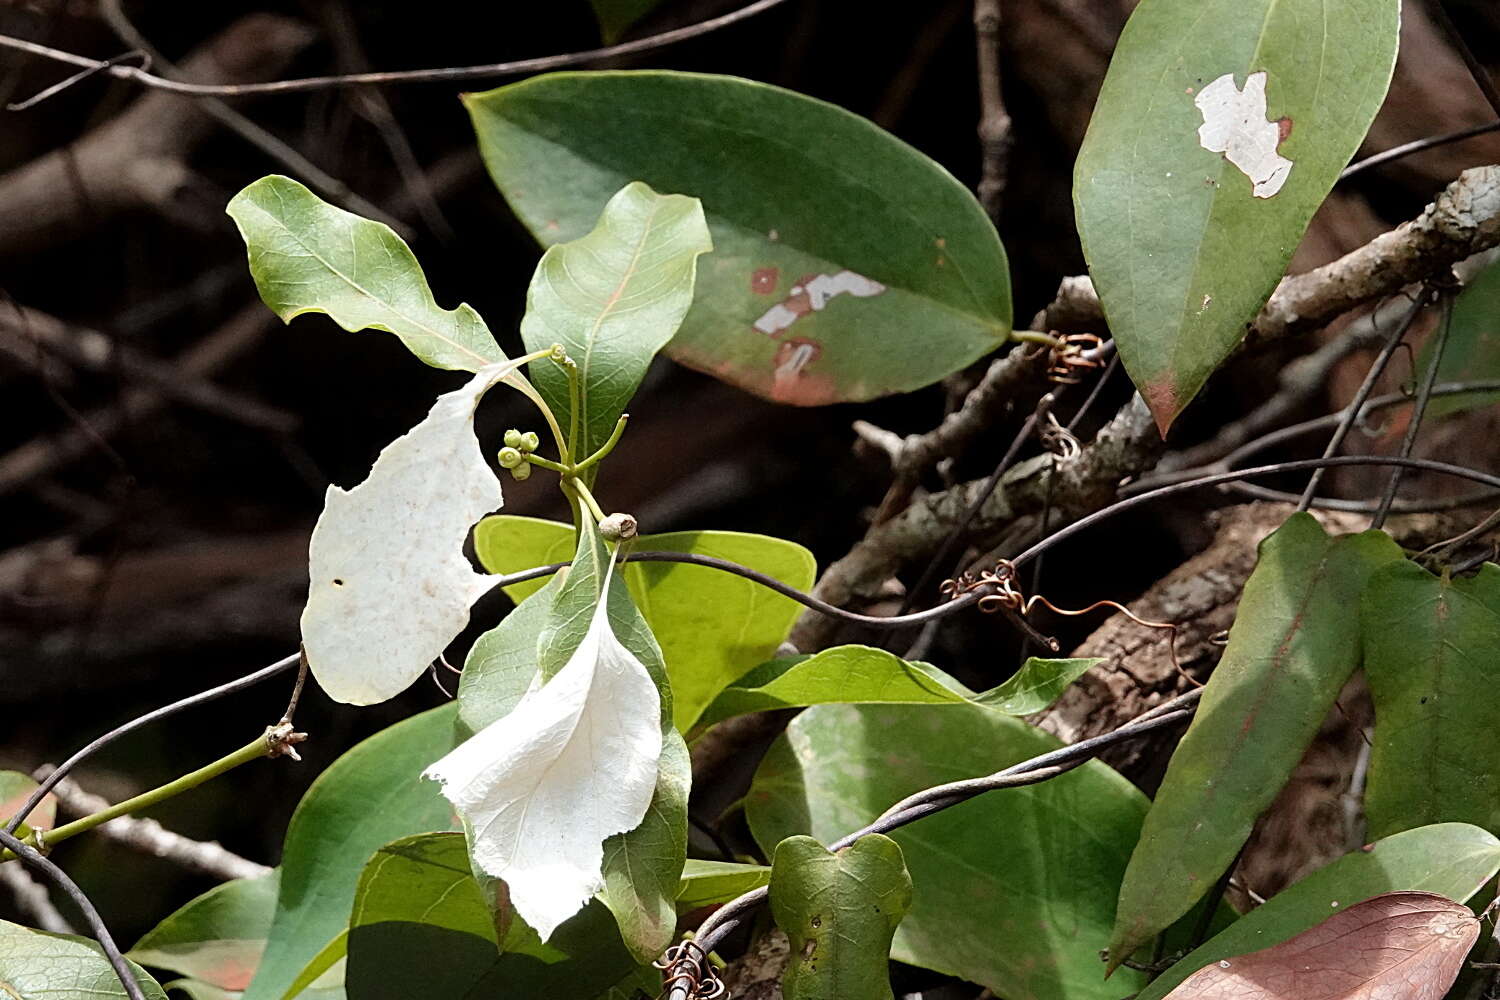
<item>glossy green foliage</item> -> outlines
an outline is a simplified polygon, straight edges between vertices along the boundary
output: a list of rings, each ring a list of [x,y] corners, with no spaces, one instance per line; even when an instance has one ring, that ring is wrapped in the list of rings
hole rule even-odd
[[[1164,431],[1240,341],[1250,321],[1273,291],[1318,206],[1358,147],[1384,98],[1393,70],[1398,40],[1399,0],[1142,0],[1118,41],[1074,170],[1076,217],[1089,268],[1124,364]]]
[[[685,732],[721,690],[773,655],[802,609],[796,602],[749,580],[711,568],[674,563],[628,563],[618,571],[661,647],[671,685],[674,721]],[[762,535],[716,531],[692,531],[642,536],[633,545],[636,551],[674,551],[709,556],[744,564],[801,590],[811,589],[816,567],[811,553],[794,543]],[[475,550],[484,568],[494,573],[508,573],[567,560],[572,554],[573,528],[563,523],[498,514],[480,522],[475,531]],[[505,588],[517,601],[546,584],[543,579]]]
[[[236,992],[245,990],[260,960],[273,919],[279,888],[279,870],[257,878],[234,880],[214,888],[184,905],[140,939],[127,957],[145,966],[169,970],[203,987]],[[181,988],[181,981],[171,984],[171,988]]]
[[[790,941],[790,962],[781,982],[785,1000],[892,1000],[888,963],[891,939],[912,902],[912,882],[897,842],[880,835],[871,835],[834,854],[808,835],[788,838],[776,846],[769,886],[769,896],[773,917]]]
[[[1378,567],[1401,559],[1400,549],[1381,531],[1331,538],[1311,515],[1298,512],[1261,543],[1257,565],[1246,584],[1224,654],[1209,681],[1195,717],[1172,758],[1120,888],[1119,911],[1109,953],[1112,968],[1184,914],[1210,890],[1249,837],[1254,821],[1274,800],[1360,660],[1359,601],[1367,579]]]
[[[1009,715],[1025,715],[1045,709],[1071,683],[1100,660],[1093,658],[1051,660],[1029,657],[1017,673],[996,688],[978,695],[935,667],[919,662],[909,662],[885,650],[861,645],[845,645],[828,649],[811,656],[784,658],[767,662],[722,691],[699,720],[704,726],[738,714],[831,703],[870,704],[978,704]]]
[[[1092,763],[1042,784],[989,793],[930,816],[890,834],[901,848],[914,885],[913,904],[893,939],[892,958],[984,984],[1000,996],[1061,1000],[1116,1000],[1144,984],[1144,976],[1124,969],[1106,983],[1099,958],[1115,913],[1111,887],[1118,885],[1147,807],[1145,797],[1104,764]],[[819,706],[801,713],[769,751],[744,802],[755,839],[768,852],[787,837],[806,833],[827,844],[866,824],[907,795],[936,784],[985,775],[1058,747],[1053,736],[1013,718],[976,706]]]
[[[770,869],[766,866],[696,859],[689,859],[684,867],[677,895],[678,910],[686,911],[705,906],[724,903],[766,884],[769,880]]]
[[[433,367],[473,371],[505,358],[480,316],[466,304],[449,311],[438,306],[418,263],[406,244],[388,227],[327,204],[296,180],[273,174],[250,184],[230,201],[228,208],[247,246],[251,272],[263,300],[285,322],[308,312],[326,313],[347,331],[374,329],[394,333],[415,356]]]
[[[96,943],[80,937],[48,933],[5,921],[0,921],[0,992],[9,1000],[52,1000],[56,998],[126,998],[127,994],[113,968]],[[132,963],[132,971],[147,1000],[167,1000],[164,991],[145,971]]]
[[[1410,890],[1436,893],[1460,902],[1466,901],[1500,870],[1500,841],[1486,831],[1465,824],[1447,823],[1418,828],[1380,840],[1371,846],[1352,853],[1297,882],[1245,916],[1176,963],[1137,996],[1135,1000],[1160,1000],[1192,973],[1213,962],[1269,947],[1317,925],[1337,910],[1385,892]]]
[[[1374,702],[1376,721],[1365,796],[1365,814],[1371,838],[1445,820],[1471,823],[1493,832],[1500,831],[1500,701],[1496,694],[1497,657],[1500,653],[1500,567],[1486,563],[1475,578],[1441,579],[1412,562],[1403,561],[1384,568],[1372,578],[1363,598],[1365,670]]]
[[[1438,383],[1485,380],[1500,380],[1500,264],[1491,263],[1465,285],[1453,302],[1449,331],[1438,373]],[[1429,401],[1426,416],[1437,417],[1488,405],[1500,400],[1500,390],[1437,396]],[[1435,339],[1428,337],[1413,368],[1417,373],[1426,373],[1435,348]]]
[[[589,456],[607,440],[657,352],[672,338],[692,302],[698,257],[713,248],[699,201],[679,195],[659,195],[644,184],[632,181],[611,197],[589,233],[550,248],[540,261],[529,287],[521,334],[529,352],[560,344],[577,366],[581,385],[577,441],[571,442],[575,461]],[[567,375],[552,359],[531,364],[532,380],[563,426],[570,426],[571,403]]]
[[[644,71],[549,74],[466,98],[489,172],[521,220],[545,246],[588,233],[607,198],[632,179],[702,199],[716,250],[699,274],[697,299],[668,351],[672,357],[765,397],[805,406],[864,399],[925,386],[1001,345],[1011,329],[1011,307],[1007,260],[993,227],[973,196],[942,167],[862,118],[817,100],[757,82],[724,76]]]
[[[278,1000],[324,947],[345,930],[360,873],[373,853],[389,840],[414,833],[451,829],[452,813],[435,784],[419,779],[423,770],[454,746],[454,707],[449,705],[420,714],[381,731],[344,754],[313,783],[293,814],[283,847],[280,890],[264,956],[245,996],[246,1000]]]
[[[655,992],[661,981],[629,958],[605,908],[595,902],[561,927],[546,945],[507,908],[501,885],[498,898],[491,898],[470,872],[464,837],[456,832],[405,837],[381,848],[362,872],[350,917],[347,976],[349,997],[372,998],[503,996],[517,1000],[547,1000],[564,995],[589,1000],[628,980]]]

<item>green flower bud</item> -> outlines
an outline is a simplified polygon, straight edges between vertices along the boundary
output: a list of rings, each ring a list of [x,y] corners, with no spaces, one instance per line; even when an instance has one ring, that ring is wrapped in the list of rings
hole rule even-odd
[[[513,470],[528,466],[521,452],[514,447],[505,447],[498,452],[498,462],[502,467]]]
[[[532,466],[523,460],[520,464],[512,469],[512,474],[515,480],[520,481],[526,480],[532,474]]]
[[[517,429],[512,428],[507,430],[504,435],[504,443],[508,448],[520,449],[522,446],[523,436],[521,432]]]
[[[540,440],[537,432],[527,432],[521,436],[521,443],[515,446],[528,453],[536,451],[540,444]]]

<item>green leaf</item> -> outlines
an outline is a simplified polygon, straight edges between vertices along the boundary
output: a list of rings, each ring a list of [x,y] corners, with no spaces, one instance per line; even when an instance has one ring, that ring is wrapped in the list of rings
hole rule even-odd
[[[980,983],[1000,996],[1063,1000],[1116,1000],[1145,984],[1144,976],[1126,969],[1105,983],[1099,958],[1115,912],[1110,888],[1119,882],[1146,809],[1145,796],[1105,765],[1093,762],[1049,782],[982,795],[891,833],[901,848],[914,885],[913,904],[893,939],[892,958]],[[1059,747],[1054,737],[1021,721],[977,706],[861,706],[821,705],[799,714],[762,761],[745,804],[755,840],[768,851],[785,838],[805,833],[828,843],[862,826],[911,793],[940,783],[985,775]]]
[[[906,661],[886,650],[858,645],[843,645],[809,656],[783,658],[769,661],[721,692],[699,721],[704,726],[735,715],[828,703],[869,704],[954,704],[973,703],[1009,715],[1027,715],[1047,707],[1075,679],[1101,660],[1094,658],[1051,660],[1029,657],[1018,672],[996,688],[977,695],[939,669],[925,663]]]
[[[1400,0],[1142,0],[1118,41],[1073,173],[1076,219],[1089,269],[1125,366],[1164,432],[1243,337],[1248,324],[1273,291],[1313,215],[1358,147],[1383,100],[1393,71],[1398,38]],[[1234,105],[1238,94],[1253,96],[1259,88],[1264,100]],[[1224,153],[1223,133],[1240,137]],[[1241,156],[1240,141],[1248,143],[1254,154]]]
[[[689,859],[684,867],[677,895],[678,909],[685,912],[706,906],[724,903],[768,883],[771,869],[766,866],[696,859]]]
[[[406,244],[388,227],[327,204],[300,183],[284,176],[270,175],[250,184],[232,199],[227,208],[248,248],[250,269],[263,300],[285,323],[307,312],[325,313],[349,332],[372,329],[394,333],[421,361],[438,368],[473,371],[505,358],[481,317],[465,303],[450,311],[438,307],[420,266]]]
[[[80,937],[48,933],[5,921],[0,921],[0,992],[9,1000],[69,1000],[76,997],[107,998],[127,998],[126,992],[98,944]],[[143,970],[131,962],[131,970],[147,1000],[167,1000],[163,989]]]
[[[1443,579],[1404,559],[1375,573],[1366,589],[1362,607],[1366,672],[1375,708],[1376,723],[1365,796],[1365,813],[1371,838],[1441,821],[1464,821],[1494,832],[1500,831],[1500,744],[1493,738],[1500,729],[1500,700],[1495,697],[1495,659],[1500,650],[1500,567],[1486,563],[1475,578]]]
[[[561,996],[586,998],[602,996],[622,981],[651,981],[624,948],[607,910],[596,902],[559,928],[546,946],[507,908],[503,895],[492,901],[471,873],[463,834],[442,833],[403,838],[381,848],[362,872],[352,912],[348,946],[348,995],[363,998],[502,996],[519,1000],[545,1000]],[[660,990],[659,976],[649,988]]]
[[[38,786],[37,782],[28,775],[21,772],[0,770],[0,827],[23,806]],[[27,821],[18,826],[14,836],[23,840],[35,829],[51,830],[55,822],[57,803],[55,796],[48,794],[38,804],[27,817]]]
[[[542,583],[542,588],[524,599],[495,627],[482,635],[471,648],[459,680],[457,695],[459,730],[464,738],[469,738],[490,723],[508,714],[521,699],[538,674],[538,643],[562,580],[558,575]]]
[[[242,991],[248,985],[260,960],[274,916],[279,887],[279,870],[255,878],[234,880],[215,887],[174,912],[139,940],[127,957],[143,965],[168,970],[219,990]]]
[[[1439,894],[1461,903],[1467,900],[1500,870],[1500,841],[1484,830],[1460,823],[1443,823],[1396,834],[1346,856],[1299,881],[1254,910],[1178,962],[1137,995],[1136,1000],[1160,1000],[1195,971],[1213,962],[1269,947],[1313,927],[1339,909],[1388,891],[1421,891]]]
[[[605,886],[599,896],[615,917],[627,946],[639,963],[649,964],[671,944],[676,932],[677,896],[687,851],[688,802],[692,776],[688,747],[674,728],[666,730],[656,791],[645,818],[636,829],[605,841],[603,869]]]
[[[447,705],[399,722],[353,747],[318,777],[299,804],[289,824],[282,854],[282,876],[276,911],[259,969],[245,994],[245,1000],[279,1000],[309,962],[346,927],[359,876],[370,856],[382,845],[401,835],[451,828],[452,813],[434,783],[419,780],[422,770],[454,746],[454,706]]]
[[[644,183],[630,182],[609,199],[595,227],[588,234],[550,248],[541,259],[529,287],[521,335],[530,352],[561,344],[578,367],[581,386],[579,440],[570,442],[576,461],[587,457],[605,443],[639,385],[653,357],[671,339],[692,303],[698,256],[714,249],[699,201],[680,195],[659,195]],[[546,358],[530,366],[535,385],[563,425],[567,427],[571,408],[568,378],[558,363]]]
[[[1359,600],[1367,579],[1378,567],[1400,559],[1400,549],[1381,531],[1331,538],[1310,514],[1296,513],[1261,544],[1257,566],[1245,586],[1225,652],[1206,687],[1197,713],[1171,760],[1120,889],[1117,922],[1109,951],[1112,968],[1190,909],[1215,884],[1248,839],[1254,822],[1280,791],[1360,659]]]
[[[1500,379],[1500,264],[1492,263],[1472,279],[1454,299],[1447,341],[1438,371],[1438,383]],[[1428,417],[1437,417],[1482,407],[1500,400],[1500,391],[1433,396],[1425,412]],[[1427,372],[1436,344],[1435,338],[1427,338],[1413,367],[1418,374]]]
[[[776,846],[769,888],[770,905],[777,925],[788,934],[791,960],[781,983],[786,1000],[892,1000],[888,961],[893,935],[911,905],[913,888],[899,845],[888,837],[870,834],[838,853],[830,852],[810,836],[791,837]]]
[[[603,40],[607,45],[615,43],[629,26],[660,4],[660,0],[590,0],[601,29]]]
[[[807,406],[866,399],[925,386],[1003,344],[1012,328],[1008,263],[995,230],[973,196],[941,166],[862,118],[800,94],[733,77],[658,71],[553,73],[466,98],[489,172],[521,220],[545,246],[587,233],[608,197],[631,179],[701,198],[716,250],[699,274],[699,294],[667,352],[675,359],[771,399]]]
[[[706,707],[727,686],[773,655],[801,611],[801,605],[752,581],[713,568],[677,563],[626,563],[622,574],[631,594],[661,647],[672,689],[674,723],[684,733],[695,724]],[[690,531],[641,536],[634,545],[638,551],[671,551],[710,556],[743,564],[799,589],[810,590],[816,573],[815,560],[804,547],[774,537],[726,531]],[[492,573],[508,573],[570,559],[574,528],[557,522],[499,514],[481,521],[475,531],[475,550],[483,566]],[[544,585],[544,580],[506,587],[506,592],[517,601]]]

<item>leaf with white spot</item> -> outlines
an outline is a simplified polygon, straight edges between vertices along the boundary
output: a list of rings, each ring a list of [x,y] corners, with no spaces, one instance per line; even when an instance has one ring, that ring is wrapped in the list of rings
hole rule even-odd
[[[485,728],[428,769],[425,776],[442,782],[443,792],[469,825],[471,857],[478,871],[505,880],[515,911],[545,939],[603,887],[604,840],[640,825],[654,796],[663,744],[661,695],[645,666],[615,635],[602,594],[608,593],[611,563],[582,641],[559,671],[540,687],[528,692],[510,713]],[[586,526],[580,549],[593,545],[595,528]]]
[[[514,370],[512,361],[484,367],[466,386],[441,396],[421,423],[382,450],[366,480],[350,492],[331,485],[310,543],[310,591],[301,621],[303,642],[313,675],[333,699],[351,704],[373,704],[393,697],[414,682],[468,622],[470,605],[493,585],[494,578],[474,572],[462,551],[471,525],[503,503],[499,481],[485,461],[473,431],[474,413],[482,394]]]

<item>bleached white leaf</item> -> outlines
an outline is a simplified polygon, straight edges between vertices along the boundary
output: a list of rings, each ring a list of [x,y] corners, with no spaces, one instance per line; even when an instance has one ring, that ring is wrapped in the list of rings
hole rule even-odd
[[[1281,122],[1267,121],[1266,71],[1249,74],[1242,91],[1236,86],[1234,74],[1225,74],[1203,87],[1194,100],[1203,117],[1203,124],[1198,130],[1200,146],[1211,151],[1223,153],[1228,161],[1242,171],[1252,182],[1252,192],[1256,197],[1268,198],[1280,191],[1294,164],[1277,151],[1283,138]]]
[[[503,504],[499,480],[484,459],[473,431],[474,413],[481,396],[515,368],[510,361],[484,367],[464,387],[440,396],[424,420],[381,452],[365,481],[350,491],[331,485],[310,543],[310,590],[300,623],[310,669],[322,687],[338,702],[367,705],[391,698],[413,683],[466,625],[472,603],[492,586],[496,577],[475,573],[462,551],[471,525]]]
[[[602,888],[603,841],[633,829],[642,822],[654,794],[662,745],[660,694],[642,662],[617,639],[609,621],[606,598],[602,597],[582,642],[556,676],[526,695],[509,714],[491,724],[427,769],[425,776],[442,782],[444,794],[470,826],[472,860],[482,872],[504,880],[517,913],[545,940]]]

